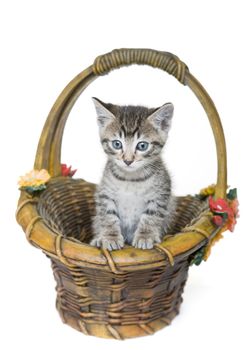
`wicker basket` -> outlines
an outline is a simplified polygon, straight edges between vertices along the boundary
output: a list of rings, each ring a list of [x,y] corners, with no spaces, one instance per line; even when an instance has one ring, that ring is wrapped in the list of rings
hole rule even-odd
[[[57,284],[57,308],[63,321],[85,334],[108,338],[123,339],[151,334],[169,324],[173,318],[179,311],[191,256],[202,247],[207,245],[221,228],[214,225],[211,219],[212,214],[208,208],[207,201],[192,196],[180,197],[173,234],[165,237],[162,243],[149,250],[142,250],[127,246],[121,250],[111,252],[88,245],[91,235],[91,220],[95,213],[94,198],[95,185],[82,180],[61,176],[61,144],[65,124],[70,111],[76,100],[85,88],[95,79],[101,75],[109,73],[112,69],[133,64],[145,64],[159,68],[174,76],[179,82],[190,87],[200,101],[208,116],[215,138],[218,161],[218,174],[215,194],[216,198],[226,198],[226,153],[224,136],[220,120],[214,104],[202,86],[191,74],[185,64],[172,54],[146,49],[120,49],[98,57],[93,64],[81,73],[67,85],[55,103],[48,117],[39,142],[34,168],[48,170],[52,177],[47,186],[40,196],[31,196],[22,190],[17,211],[17,219],[24,231],[29,242],[40,249],[51,259],[53,271]]]

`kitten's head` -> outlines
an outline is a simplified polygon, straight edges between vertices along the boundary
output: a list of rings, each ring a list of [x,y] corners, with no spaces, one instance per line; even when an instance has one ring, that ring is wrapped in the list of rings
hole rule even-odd
[[[105,103],[96,98],[93,98],[98,117],[98,122],[101,142],[105,151],[109,158],[113,160],[119,167],[126,171],[132,171],[140,168],[159,155],[166,141],[171,124],[171,120],[173,115],[173,104],[167,103],[158,108],[148,108],[141,106],[119,106]]]

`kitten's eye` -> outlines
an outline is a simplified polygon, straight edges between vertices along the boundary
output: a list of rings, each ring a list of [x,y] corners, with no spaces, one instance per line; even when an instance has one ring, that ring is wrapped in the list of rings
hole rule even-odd
[[[112,145],[114,149],[118,149],[116,150],[122,149],[122,143],[118,140],[114,140],[113,142],[112,140]]]
[[[136,147],[136,149],[140,151],[144,151],[148,149],[149,143],[144,141],[140,142],[139,142]]]

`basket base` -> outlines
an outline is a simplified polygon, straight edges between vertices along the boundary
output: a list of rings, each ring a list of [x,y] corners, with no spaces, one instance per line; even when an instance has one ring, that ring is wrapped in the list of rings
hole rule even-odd
[[[161,317],[157,319],[146,324],[119,325],[112,325],[101,323],[87,323],[83,320],[78,320],[71,315],[60,307],[58,301],[56,302],[56,306],[61,318],[64,323],[81,332],[86,335],[90,335],[103,338],[107,338],[121,340],[125,340],[125,339],[151,335],[165,327],[171,324],[174,317],[179,314],[180,306],[182,302],[181,296],[178,305],[165,317]]]

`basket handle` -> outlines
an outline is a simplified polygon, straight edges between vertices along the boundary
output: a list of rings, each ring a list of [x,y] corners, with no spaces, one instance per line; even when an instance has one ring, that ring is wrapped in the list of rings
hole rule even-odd
[[[145,64],[157,68],[161,69],[167,72],[172,75],[183,84],[185,85],[185,75],[187,68],[185,64],[176,56],[168,52],[165,52],[148,49],[118,49],[103,55],[97,57],[94,62],[93,67],[94,73],[97,75],[103,75],[108,73],[112,70],[118,68],[134,64],[144,65]]]
[[[36,169],[46,168],[52,176],[59,176],[61,173],[61,147],[64,128],[69,114],[75,102],[79,96],[89,84],[99,76],[109,73],[111,70],[125,66],[135,64],[144,64],[161,69],[172,75],[181,83],[190,87],[201,103],[208,117],[214,136],[216,146],[218,166],[217,172],[216,197],[224,198],[226,196],[227,182],[227,163],[225,139],[223,130],[219,116],[215,106],[209,95],[203,87],[193,75],[189,71],[186,65],[176,56],[171,53],[146,49],[118,49],[103,55],[99,56],[95,59],[94,64],[86,69],[74,78],[65,88],[59,96],[50,112],[42,132],[38,145],[34,167]]]

